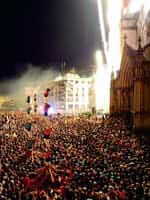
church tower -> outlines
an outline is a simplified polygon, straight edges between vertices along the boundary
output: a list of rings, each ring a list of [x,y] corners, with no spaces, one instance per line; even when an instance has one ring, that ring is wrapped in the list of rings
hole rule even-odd
[[[137,49],[137,39],[138,41],[137,24],[138,14],[136,14],[132,16],[122,16],[121,22],[120,25],[120,36],[121,44],[120,42],[121,48],[121,55],[122,55],[124,43],[124,35],[126,35],[128,39],[127,44],[129,44],[131,48],[136,49]]]
[[[136,55],[136,63],[134,71],[134,97],[133,102],[134,100],[133,107],[134,120],[133,124],[134,128],[139,130],[143,128],[144,123],[143,122],[144,118],[143,113],[144,115],[144,72],[143,63],[144,59],[143,52],[143,48],[141,46],[141,39],[140,37],[138,43],[139,41],[138,49]]]

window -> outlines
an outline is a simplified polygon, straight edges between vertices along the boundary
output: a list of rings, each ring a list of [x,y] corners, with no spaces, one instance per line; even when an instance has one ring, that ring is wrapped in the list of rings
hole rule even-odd
[[[73,87],[69,87],[68,86],[67,91],[71,91],[72,92],[73,91]]]
[[[65,98],[63,97],[59,97],[59,101],[65,101]]]
[[[79,98],[76,98],[76,102],[80,101],[79,100]]]
[[[85,90],[86,89],[82,88],[82,96],[84,96]]]
[[[60,109],[64,109],[65,107],[65,105],[60,105],[59,107]]]
[[[75,95],[76,96],[80,95],[79,94],[79,89],[77,87],[75,91],[74,89]]]
[[[79,105],[77,104],[75,104],[75,109],[79,109]]]
[[[63,83],[59,83],[59,87],[64,87],[66,85]]]
[[[69,104],[68,107],[69,109],[73,109],[73,104]]]
[[[73,93],[69,92],[68,95],[69,97],[73,97]]]
[[[69,97],[67,100],[68,102],[72,102],[73,101],[73,97]]]

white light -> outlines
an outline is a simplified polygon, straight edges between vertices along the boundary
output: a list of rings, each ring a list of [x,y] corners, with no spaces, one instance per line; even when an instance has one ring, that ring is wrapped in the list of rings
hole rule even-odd
[[[106,61],[107,61],[108,55],[107,46],[106,33],[104,19],[104,15],[103,11],[102,0],[97,0],[98,10],[99,18],[100,32],[101,30],[102,39],[104,47],[104,52],[106,57]]]
[[[38,105],[38,113],[44,115],[44,105],[40,105],[39,107]]]
[[[60,75],[57,77],[56,77],[55,81],[59,81],[63,79],[64,78]]]
[[[144,0],[131,0],[128,8],[128,12],[132,14],[133,12],[133,14],[141,10],[142,7],[144,3]]]
[[[50,107],[48,110],[48,115],[55,114],[56,114],[56,112],[53,107]]]
[[[149,11],[150,11],[150,2],[147,0],[143,0],[143,11],[144,19],[146,19]],[[148,20],[150,20],[149,18]]]
[[[100,67],[103,63],[103,59],[102,52],[99,50],[97,50],[96,53],[96,58],[97,70],[99,73]]]
[[[109,26],[109,40],[107,43],[106,37],[106,33],[105,29],[103,11],[102,4],[102,0],[97,0],[98,2],[99,17],[100,23],[100,28],[104,45],[104,51],[106,58],[107,62],[107,66],[103,64],[103,56],[101,51],[97,51],[96,53],[97,73],[96,71],[95,81],[96,101],[96,109],[99,110],[103,110],[104,113],[109,111],[110,95],[110,75],[113,67],[116,72],[120,67],[121,56],[120,45],[120,21],[121,17],[122,1],[120,0],[115,0],[115,2],[111,0],[108,0],[108,12],[107,14]]]
[[[144,13],[142,14],[146,15],[150,9],[150,4],[149,0],[130,0],[128,7],[126,10],[126,13],[129,14],[133,14],[138,12],[141,11],[142,8],[144,8]]]
[[[111,0],[108,0],[108,12],[107,14],[109,26],[109,45],[108,60],[108,64],[111,69],[113,67],[115,71],[119,69],[120,67],[121,58],[120,43],[120,21],[121,17],[122,1],[120,0],[115,0],[115,2]]]
[[[110,112],[109,111],[109,103],[110,83],[110,75],[108,69],[107,70],[106,65],[103,64],[103,58],[102,53],[101,51],[97,51],[96,54],[97,71],[96,73],[95,80],[95,84],[96,102],[96,110],[100,110],[104,113]]]

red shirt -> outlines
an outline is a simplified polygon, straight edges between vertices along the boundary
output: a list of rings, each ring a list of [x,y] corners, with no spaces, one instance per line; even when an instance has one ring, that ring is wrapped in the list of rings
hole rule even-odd
[[[122,191],[121,193],[119,190],[119,196],[120,200],[126,200],[126,192]]]
[[[48,136],[52,134],[52,128],[49,128],[45,130],[44,133],[45,136]]]

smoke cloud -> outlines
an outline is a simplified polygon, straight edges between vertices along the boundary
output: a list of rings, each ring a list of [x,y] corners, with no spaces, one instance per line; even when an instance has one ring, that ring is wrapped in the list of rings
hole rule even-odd
[[[13,99],[13,100],[22,104],[25,104],[27,94],[28,95],[30,95],[29,93],[30,88],[38,89],[39,90],[43,88],[45,88],[45,90],[48,86],[48,82],[55,79],[58,74],[58,72],[52,69],[44,69],[40,67],[34,66],[30,64],[26,66],[26,71],[22,72],[19,76],[19,77],[6,80],[1,82],[0,85],[0,96],[4,96],[10,98],[8,99]]]

